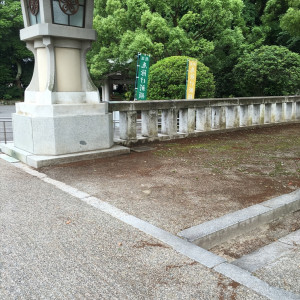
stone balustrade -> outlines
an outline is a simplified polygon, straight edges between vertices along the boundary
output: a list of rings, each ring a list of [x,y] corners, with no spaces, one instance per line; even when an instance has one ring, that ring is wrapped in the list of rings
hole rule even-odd
[[[119,137],[118,142],[127,145],[134,143],[140,140],[152,141],[166,139],[175,139],[180,137],[197,136],[204,132],[233,130],[239,128],[269,125],[277,123],[287,123],[300,121],[300,96],[281,96],[279,97],[262,97],[240,98],[207,99],[187,100],[166,100],[144,101],[123,101],[109,102],[109,112],[119,111]],[[139,130],[137,124],[141,124]]]

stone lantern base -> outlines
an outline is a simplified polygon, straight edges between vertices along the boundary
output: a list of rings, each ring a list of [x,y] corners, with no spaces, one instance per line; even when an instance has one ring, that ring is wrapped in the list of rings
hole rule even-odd
[[[46,105],[39,105],[27,103],[18,103],[16,106],[16,112],[13,117],[14,144],[1,145],[2,152],[14,157],[35,168],[63,163],[129,153],[130,149],[120,146],[113,146],[113,127],[112,114],[107,112],[107,103],[87,104],[68,104]]]
[[[110,148],[113,144],[113,129],[112,114],[107,113],[107,104],[102,103],[96,104],[76,104],[38,105],[34,104],[18,103],[16,106],[16,114],[13,114],[13,126],[15,146],[20,149],[39,155],[57,155]]]

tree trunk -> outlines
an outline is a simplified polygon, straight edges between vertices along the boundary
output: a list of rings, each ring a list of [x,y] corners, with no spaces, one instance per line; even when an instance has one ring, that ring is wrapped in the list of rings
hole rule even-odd
[[[20,89],[22,89],[21,82],[20,77],[21,79],[22,72],[22,68],[21,64],[17,61],[16,63],[17,67],[17,74],[15,80],[16,86]]]

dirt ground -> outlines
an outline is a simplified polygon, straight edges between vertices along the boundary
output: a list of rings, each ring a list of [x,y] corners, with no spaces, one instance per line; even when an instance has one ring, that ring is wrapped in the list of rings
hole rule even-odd
[[[234,132],[213,134],[200,137],[147,144],[154,150],[140,153],[132,152],[128,155],[44,168],[40,170],[52,178],[62,181],[112,204],[125,211],[175,234],[182,230],[229,213],[295,190],[300,187],[300,123],[264,128],[259,128]]]

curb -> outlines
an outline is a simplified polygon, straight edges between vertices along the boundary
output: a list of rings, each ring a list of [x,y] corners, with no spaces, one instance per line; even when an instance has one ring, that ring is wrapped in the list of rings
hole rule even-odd
[[[282,216],[300,209],[300,188],[292,193],[283,195],[249,207],[223,216],[219,218],[191,227],[180,232],[177,235],[207,250],[234,237],[250,231],[261,225],[268,223],[277,219]]]

